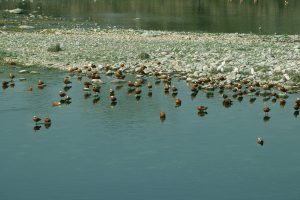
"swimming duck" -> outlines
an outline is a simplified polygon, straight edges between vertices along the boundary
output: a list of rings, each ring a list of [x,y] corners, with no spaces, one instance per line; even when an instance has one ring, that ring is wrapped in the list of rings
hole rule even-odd
[[[264,106],[263,108],[263,112],[264,111],[266,115],[270,112],[271,109],[267,106]]]
[[[59,96],[61,97],[65,97],[66,95],[66,93],[62,91],[59,91]]]
[[[135,94],[137,94],[138,95],[142,93],[140,92],[142,92],[140,88],[136,88],[135,90]]]
[[[47,116],[44,120],[45,125],[46,124],[50,124],[51,123],[51,119],[48,117]]]
[[[52,102],[52,106],[55,107],[62,105],[61,104],[61,102],[55,101],[56,102]]]
[[[92,89],[92,91],[96,93],[100,93],[100,87],[93,86]]]
[[[43,89],[45,86],[44,82],[42,80],[38,80],[38,87],[39,89]]]
[[[41,121],[41,118],[37,117],[38,116],[33,116],[32,120],[33,118],[33,120],[36,124]]]
[[[286,100],[285,99],[281,99],[280,102],[280,106],[283,107],[285,106],[286,102]]]
[[[67,86],[72,83],[69,79],[69,78],[66,77],[66,79],[65,77],[63,81],[66,86]]]
[[[15,75],[11,73],[10,72],[9,76],[12,81],[15,77]]]
[[[260,144],[262,147],[264,143],[264,142],[263,138],[259,137],[258,136],[257,143]]]
[[[181,105],[181,100],[178,98],[176,98],[175,103],[176,107],[182,106]]]
[[[9,82],[7,81],[2,81],[2,87],[8,87]]]
[[[134,83],[130,81],[129,80],[127,84],[129,88],[130,88],[134,87]]]
[[[150,83],[148,83],[147,87],[149,88],[147,89],[152,89],[152,84]]]
[[[84,84],[85,88],[89,88],[90,85],[91,87],[92,83],[86,81],[85,83],[84,81]]]
[[[116,102],[117,98],[114,96],[110,96],[110,100],[113,102]]]
[[[166,116],[166,113],[164,112],[160,112],[160,118],[161,120],[165,120]]]
[[[295,101],[296,104],[300,104],[300,98],[297,98]]]
[[[27,91],[33,91],[32,85],[31,87],[30,85],[27,89]]]
[[[205,112],[208,108],[209,107],[202,106],[198,106],[197,109],[199,112]]]
[[[110,89],[109,92],[109,96],[114,96],[114,94],[115,94],[113,89]]]

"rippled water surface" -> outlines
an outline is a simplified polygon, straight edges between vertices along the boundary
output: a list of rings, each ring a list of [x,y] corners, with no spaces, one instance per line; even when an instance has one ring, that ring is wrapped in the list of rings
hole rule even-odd
[[[127,94],[127,84],[120,88],[108,82],[101,87],[100,101],[94,105],[93,97],[84,99],[83,84],[72,77],[72,87],[67,94],[72,97],[72,104],[59,107],[52,107],[50,102],[59,100],[58,93],[63,87],[62,80],[67,74],[61,71],[35,68],[31,69],[41,71],[40,75],[20,74],[16,73],[22,68],[1,67],[0,80],[7,80],[9,73],[13,72],[17,76],[15,88],[0,89],[0,120],[1,124],[0,139],[0,199],[7,200],[12,199],[49,200],[84,199],[88,200],[105,199],[154,199],[158,200],[207,199],[298,199],[300,195],[299,187],[300,173],[300,159],[299,154],[300,146],[299,119],[293,115],[293,102],[297,95],[291,95],[285,108],[281,108],[277,103],[263,102],[260,96],[252,105],[246,95],[241,103],[236,100],[231,108],[223,108],[222,98],[216,90],[213,98],[208,98],[202,91],[192,101],[189,89],[185,82],[174,80],[173,82],[179,89],[178,97],[182,99],[182,107],[174,108],[174,99],[171,94],[165,96],[162,84],[154,85],[152,98],[147,95],[147,89],[144,85],[141,99],[137,101],[133,94]],[[43,127],[38,131],[33,130],[33,114],[42,118],[49,116],[52,120],[52,125],[48,130]],[[118,101],[117,106],[111,107],[108,97],[108,89],[114,87]],[[263,122],[264,115],[262,108],[265,104],[271,106],[270,121]],[[198,116],[196,108],[199,104],[208,106],[208,114],[202,117]],[[47,85],[42,91],[36,88],[37,79],[43,79]],[[160,122],[159,111],[165,111],[167,115],[166,121]],[[258,137],[264,137],[265,145],[260,147],[256,142]],[[20,82],[19,77],[26,77],[28,81]],[[33,86],[33,92],[26,91],[29,85]],[[107,82],[112,79],[101,75]],[[127,76],[126,80],[134,80],[133,77]],[[153,78],[148,78],[150,82],[154,83]]]
[[[38,16],[56,17],[56,20],[52,21],[44,17],[45,22],[44,27],[48,27],[50,24],[55,27],[67,26],[71,22],[77,26],[90,27],[100,26],[102,27],[115,26],[119,28],[124,28],[165,30],[188,31],[221,32],[233,32],[275,34],[300,34],[300,13],[299,15],[300,4],[300,0],[183,0],[81,0],[0,0],[0,10],[11,9],[19,7],[25,9],[26,12],[35,15],[30,17],[30,21],[38,21],[42,17]],[[30,25],[37,25],[34,22]],[[27,22],[22,21],[22,25]]]

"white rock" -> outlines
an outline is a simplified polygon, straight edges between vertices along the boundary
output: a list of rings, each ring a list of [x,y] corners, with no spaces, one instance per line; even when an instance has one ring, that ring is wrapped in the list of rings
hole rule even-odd
[[[16,9],[8,10],[9,13],[16,14],[21,14],[25,11],[23,9],[17,8]]]
[[[287,74],[282,75],[284,76],[285,80],[289,81],[290,79],[289,75]]]
[[[111,70],[108,70],[106,73],[106,75],[113,75],[115,73]]]
[[[33,29],[35,27],[26,25],[22,25],[18,27],[21,29]]]
[[[94,84],[103,84],[104,82],[100,79],[93,79],[90,81]]]
[[[186,78],[187,83],[188,82],[191,82],[193,79],[190,77]]]
[[[29,71],[27,70],[20,70],[19,73],[29,73]]]
[[[110,82],[112,83],[126,83],[128,81],[120,79],[119,79],[115,79]]]

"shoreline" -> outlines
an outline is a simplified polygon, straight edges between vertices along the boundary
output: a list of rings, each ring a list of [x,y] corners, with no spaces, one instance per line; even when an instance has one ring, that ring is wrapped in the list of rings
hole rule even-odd
[[[124,63],[126,72],[135,73],[143,65],[147,66],[146,75],[151,75],[156,71],[167,74],[179,74],[181,79],[191,82],[207,76],[215,78],[223,75],[229,83],[246,79],[251,81],[270,82],[294,88],[295,92],[300,92],[300,35],[262,35],[229,33],[196,33],[153,31],[122,29],[46,29],[41,31],[21,32],[0,32],[0,64],[16,64],[24,66],[35,66],[55,68],[66,70],[71,66],[81,68],[92,63],[102,70],[107,63],[117,70],[119,65]],[[62,51],[50,52],[49,48],[59,43]]]

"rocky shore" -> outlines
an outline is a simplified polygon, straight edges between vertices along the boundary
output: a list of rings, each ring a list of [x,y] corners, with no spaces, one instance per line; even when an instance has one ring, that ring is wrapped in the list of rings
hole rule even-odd
[[[28,32],[24,31],[20,32],[0,32],[0,63],[5,64],[15,64],[27,66],[40,66],[66,70],[71,66],[82,68],[86,65],[93,63],[100,69],[109,64],[112,70],[105,73],[112,73],[124,63],[123,71],[133,73],[140,69],[140,65],[146,66],[144,73],[150,75],[157,71],[167,74],[178,74],[181,79],[189,81],[197,80],[202,77],[209,76],[215,77],[224,76],[227,81],[236,81],[247,79],[255,81],[270,82],[292,88],[295,92],[299,92],[300,84],[300,35],[270,35],[236,34],[192,33],[112,29],[78,29],[66,30],[48,29]]]

